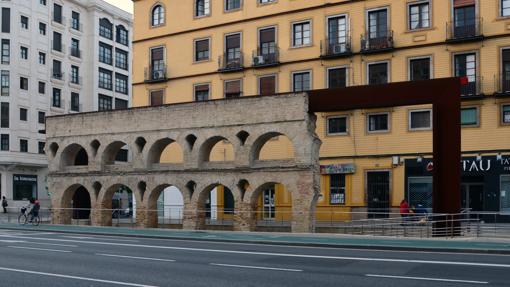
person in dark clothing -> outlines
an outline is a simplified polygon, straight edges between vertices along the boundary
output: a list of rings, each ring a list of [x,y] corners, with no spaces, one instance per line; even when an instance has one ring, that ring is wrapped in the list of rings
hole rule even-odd
[[[5,196],[2,197],[2,202],[3,212],[6,213],[7,213],[7,208],[8,204],[7,200]]]

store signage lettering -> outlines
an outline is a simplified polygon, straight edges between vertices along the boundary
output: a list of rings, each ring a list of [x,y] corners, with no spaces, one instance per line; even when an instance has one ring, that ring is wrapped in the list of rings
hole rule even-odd
[[[320,168],[321,174],[344,174],[355,173],[355,165],[353,164],[334,164],[330,165],[321,165]]]
[[[504,158],[502,159],[501,159],[500,163],[503,167],[504,171],[510,171],[510,158]]]
[[[14,181],[18,181],[31,182],[37,182],[37,177],[35,176],[28,176],[18,175],[14,175],[13,177]]]
[[[482,171],[489,171],[491,168],[491,159],[483,159],[479,161],[477,160],[464,160],[460,161],[462,162],[463,171],[471,172]]]

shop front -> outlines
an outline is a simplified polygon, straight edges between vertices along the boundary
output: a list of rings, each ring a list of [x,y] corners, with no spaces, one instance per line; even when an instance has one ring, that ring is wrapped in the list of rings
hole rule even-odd
[[[510,216],[510,156],[479,156],[477,157],[463,157],[461,161],[461,206],[464,212],[481,212],[508,213]],[[405,161],[405,190],[406,199],[412,207],[421,204],[432,210],[432,181],[433,163],[431,159],[418,158],[420,159],[409,159]]]
[[[27,201],[31,199],[38,199],[37,180],[37,175],[29,175],[13,174],[13,200],[18,201]]]

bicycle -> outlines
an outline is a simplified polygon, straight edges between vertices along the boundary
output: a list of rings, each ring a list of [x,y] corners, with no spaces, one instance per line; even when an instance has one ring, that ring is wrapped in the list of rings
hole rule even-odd
[[[30,223],[34,226],[38,226],[40,222],[40,218],[39,215],[33,216],[35,215],[29,214],[27,212],[28,208],[26,207],[22,207],[20,210],[20,214],[18,217],[18,224],[23,225],[27,225],[25,224]]]

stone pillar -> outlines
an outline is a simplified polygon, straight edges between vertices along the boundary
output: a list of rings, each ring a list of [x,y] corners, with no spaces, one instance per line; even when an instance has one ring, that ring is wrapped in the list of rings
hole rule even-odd
[[[91,211],[90,217],[92,226],[103,226],[102,213],[102,212],[100,209],[96,208],[92,208]]]
[[[250,203],[240,202],[236,202],[235,210],[233,220],[234,227],[234,231],[254,231],[256,222],[255,218],[255,214],[251,207]]]
[[[319,193],[319,187],[317,177],[313,174],[305,174],[300,176],[296,184],[292,188],[292,216],[293,214],[291,229],[293,233],[309,233],[315,231],[314,224],[315,226],[315,210],[316,200]]]
[[[197,208],[193,209],[185,208],[183,212],[183,230],[196,230],[203,229],[205,224],[205,213],[203,212],[198,212]]]
[[[55,208],[57,209],[52,209],[52,224],[63,224],[68,225],[72,223],[72,209],[67,209]]]
[[[157,228],[158,226],[158,218],[157,211],[155,210],[149,210],[151,211],[146,210],[146,208],[140,205],[139,207],[137,204],[136,213],[136,226],[142,228]]]

